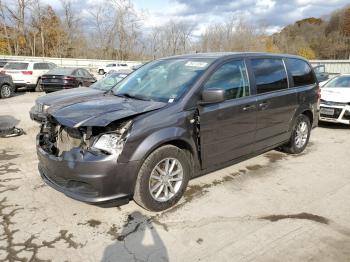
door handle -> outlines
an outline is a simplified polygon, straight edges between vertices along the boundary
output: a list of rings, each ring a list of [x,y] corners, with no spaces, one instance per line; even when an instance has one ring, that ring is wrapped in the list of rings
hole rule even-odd
[[[268,102],[261,102],[263,103],[259,103],[259,108],[263,109],[263,110],[267,108],[268,106]]]
[[[257,107],[254,105],[247,105],[243,107],[243,111],[247,111],[255,109]]]

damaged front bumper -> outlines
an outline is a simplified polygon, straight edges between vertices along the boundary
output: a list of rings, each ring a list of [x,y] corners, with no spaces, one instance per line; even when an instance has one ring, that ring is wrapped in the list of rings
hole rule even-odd
[[[339,123],[350,125],[350,105],[348,104],[339,103],[327,102],[321,102],[319,120],[322,121],[328,122]]]
[[[37,153],[39,161],[39,171],[43,179],[48,185],[70,197],[77,200],[92,204],[101,205],[111,205],[116,206],[128,203],[133,194],[139,162],[135,161],[124,163],[119,163],[116,155],[109,155],[101,153],[90,152],[77,147],[65,152],[58,156],[44,150],[44,134],[37,135]]]

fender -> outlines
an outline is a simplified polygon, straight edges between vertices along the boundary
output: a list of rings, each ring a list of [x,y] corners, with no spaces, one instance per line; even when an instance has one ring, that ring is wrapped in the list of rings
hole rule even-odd
[[[192,152],[196,152],[196,147],[195,143],[192,138],[192,134],[185,129],[180,127],[168,127],[157,131],[153,133],[144,139],[139,145],[131,156],[130,161],[136,161],[143,160],[152,152],[157,148],[162,145],[168,143],[172,141],[181,141],[185,143],[189,147]]]

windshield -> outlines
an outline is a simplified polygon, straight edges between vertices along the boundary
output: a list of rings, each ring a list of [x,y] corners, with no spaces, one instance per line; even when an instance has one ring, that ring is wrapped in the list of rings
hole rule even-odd
[[[28,67],[28,63],[14,62],[10,62],[5,65],[4,69],[20,70],[26,70]]]
[[[324,85],[324,87],[329,88],[333,88],[331,87],[338,88],[350,88],[350,75],[348,76],[339,76],[334,78]]]
[[[112,73],[114,74],[110,74],[96,82],[89,87],[91,88],[106,91],[110,90],[119,82],[127,76],[127,74]]]
[[[145,100],[151,100],[171,103],[181,97],[202,74],[213,60],[214,59],[182,58],[176,58],[174,59],[158,60],[145,65],[131,74],[116,86],[113,90],[115,95],[128,97]]]

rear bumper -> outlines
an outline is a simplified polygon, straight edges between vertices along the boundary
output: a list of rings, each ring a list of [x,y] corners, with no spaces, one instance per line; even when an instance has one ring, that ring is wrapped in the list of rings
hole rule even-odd
[[[18,89],[22,88],[33,89],[36,87],[36,84],[30,84],[26,83],[14,82],[14,86]]]
[[[42,178],[51,187],[63,193],[67,196],[71,198],[91,204],[104,205],[111,203],[118,205],[126,204],[132,196],[137,175],[139,162],[135,161],[124,163],[118,163],[117,159],[112,155],[98,154],[94,154],[87,151],[83,152],[77,147],[68,152],[64,152],[60,158],[50,154],[42,149],[40,145],[42,140],[39,134],[37,140],[37,153],[39,161],[38,167]]]
[[[42,84],[42,89],[46,92],[52,92],[59,91],[67,89],[75,88],[75,86],[71,85],[52,85]]]
[[[325,104],[321,104],[320,107],[321,108],[320,110],[319,119],[320,121],[336,123],[340,123],[350,125],[350,105],[342,106],[329,105]],[[330,115],[322,114],[322,108],[331,109],[335,110],[333,115]]]

